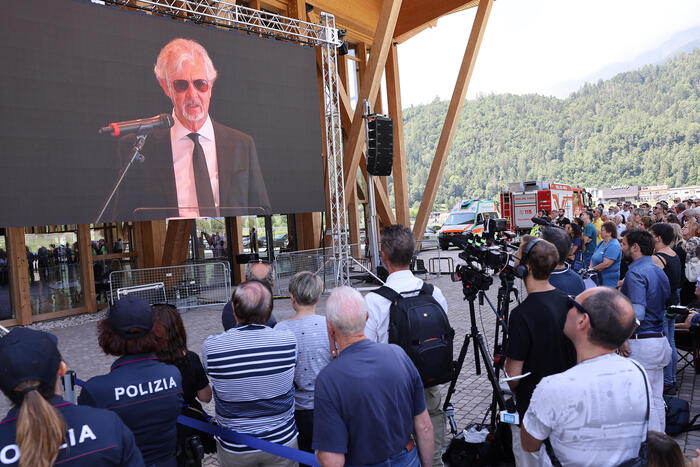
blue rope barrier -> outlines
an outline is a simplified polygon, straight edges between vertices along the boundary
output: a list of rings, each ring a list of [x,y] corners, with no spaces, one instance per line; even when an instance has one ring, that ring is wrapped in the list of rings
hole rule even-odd
[[[253,436],[241,433],[182,415],[177,418],[178,423],[218,437],[230,442],[238,444],[243,444],[255,449],[263,451],[277,456],[282,457],[304,464],[310,465],[316,467],[320,467],[315,455],[307,452],[274,443],[257,438]],[[75,384],[81,387],[85,385],[84,381],[76,377]]]

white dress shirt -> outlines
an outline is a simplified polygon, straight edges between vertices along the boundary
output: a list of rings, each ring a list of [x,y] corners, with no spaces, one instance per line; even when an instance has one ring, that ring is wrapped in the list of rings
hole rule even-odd
[[[370,340],[381,343],[388,343],[388,327],[389,323],[391,302],[385,298],[375,293],[367,293],[364,298],[369,316],[365,328],[365,336]],[[400,270],[389,275],[385,285],[398,292],[419,291],[423,285],[423,280],[414,276],[410,270]],[[447,303],[445,298],[441,291],[438,287],[434,286],[433,291],[433,296],[438,303],[447,314]],[[417,293],[412,294],[403,294],[404,297],[417,295]]]
[[[194,142],[187,136],[192,132],[184,127],[173,112],[174,125],[170,130],[171,143],[179,212],[179,216],[185,218],[195,218],[199,215],[193,165],[193,158]],[[204,151],[211,183],[215,205],[218,207],[220,203],[218,166],[214,130],[209,115],[204,124],[197,132],[199,136],[199,141]]]

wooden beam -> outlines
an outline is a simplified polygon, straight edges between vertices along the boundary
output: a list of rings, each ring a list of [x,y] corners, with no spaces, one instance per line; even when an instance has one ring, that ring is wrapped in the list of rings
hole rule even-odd
[[[469,1],[463,0],[406,0],[402,8],[397,21],[394,37],[405,35],[416,29],[420,28],[427,23],[429,23],[447,14],[475,6],[479,3],[478,0]]]
[[[168,222],[167,227],[162,255],[161,266],[165,267],[170,266],[178,266],[184,264],[186,260],[192,231],[193,219],[173,219]]]
[[[28,269],[28,263],[25,244],[25,232],[23,227],[11,227],[6,229],[6,234],[8,261],[10,281],[10,294],[11,306],[15,313],[15,318],[20,325],[26,325],[32,323],[32,314],[30,296]]]
[[[438,20],[436,19],[426,23],[419,27],[399,35],[395,35],[394,40],[396,43],[400,44],[413,37],[423,31],[430,28],[437,26]]]
[[[381,16],[380,2],[373,0],[308,0],[306,1],[314,7],[314,11],[332,13],[336,19],[336,26],[340,28],[348,30],[350,36],[354,32],[361,36],[372,37]]]
[[[78,227],[78,252],[82,283],[84,294],[85,306],[88,313],[93,313],[97,311],[96,294],[96,289],[93,264],[93,256],[91,244],[90,228],[90,224],[80,224]]]
[[[444,124],[421,202],[413,231],[417,241],[421,240],[424,234],[441,179],[447,158],[464,102],[466,93],[492,6],[494,0],[482,0],[479,4],[466,48]]]
[[[365,134],[362,102],[366,99],[373,103],[376,98],[380,85],[380,80],[391,45],[391,41],[402,0],[384,0],[372,47],[372,52],[366,72],[362,77],[360,89],[352,123],[345,149],[344,173],[345,179],[346,205],[350,200],[349,195],[354,187],[357,170],[365,141]]]
[[[243,247],[242,218],[241,216],[230,217],[231,227],[231,234],[229,240],[231,244],[233,252],[232,277],[233,285],[239,284],[245,280],[245,265],[236,263],[236,255],[243,253],[244,249]]]
[[[387,60],[386,71],[387,95],[389,114],[393,120],[394,136],[393,146],[394,150],[393,169],[393,185],[395,201],[396,217],[398,223],[410,229],[410,220],[408,199],[407,170],[405,147],[404,143],[402,110],[397,47],[394,43]]]

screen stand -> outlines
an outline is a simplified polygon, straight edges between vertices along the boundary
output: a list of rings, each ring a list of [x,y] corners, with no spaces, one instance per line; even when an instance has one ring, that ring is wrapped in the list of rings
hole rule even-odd
[[[127,163],[122,169],[119,177],[104,204],[94,224],[100,223],[105,212],[126,174],[129,169],[135,161],[143,162],[145,158],[141,151],[148,135],[144,134],[145,135],[137,135],[133,146],[131,155]]]

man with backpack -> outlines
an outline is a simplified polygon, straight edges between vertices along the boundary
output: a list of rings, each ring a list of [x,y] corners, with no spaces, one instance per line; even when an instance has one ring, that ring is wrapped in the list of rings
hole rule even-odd
[[[385,286],[366,295],[365,300],[369,317],[364,332],[368,339],[381,343],[395,343],[403,348],[416,366],[423,382],[426,406],[433,426],[434,440],[433,466],[443,466],[441,458],[446,431],[446,422],[439,385],[448,381],[452,375],[452,351],[454,334],[447,319],[447,302],[440,289],[424,282],[413,275],[409,268],[415,250],[415,240],[410,230],[401,225],[390,225],[382,230],[380,247],[381,259],[389,274]],[[418,319],[409,319],[414,316]]]

